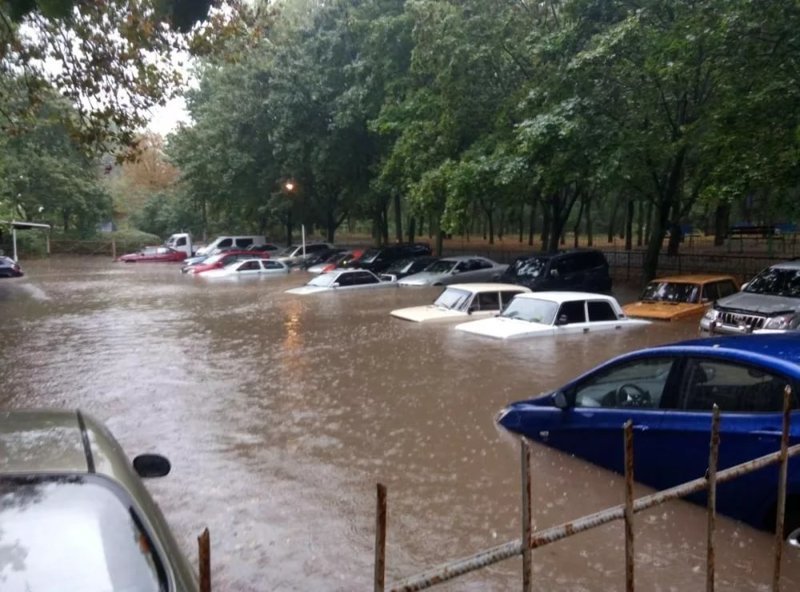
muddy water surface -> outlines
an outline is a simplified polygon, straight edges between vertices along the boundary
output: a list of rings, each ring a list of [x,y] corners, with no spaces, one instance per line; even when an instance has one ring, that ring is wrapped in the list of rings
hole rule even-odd
[[[519,537],[519,450],[515,440],[494,426],[493,415],[507,403],[557,386],[615,354],[695,335],[696,322],[654,325],[625,332],[502,343],[453,332],[452,325],[422,326],[389,318],[391,309],[430,302],[441,289],[389,289],[298,297],[282,292],[308,281],[303,271],[280,278],[212,282],[182,275],[172,264],[114,264],[101,259],[58,258],[25,264],[26,278],[0,282],[0,409],[46,406],[81,407],[107,423],[131,455],[152,449],[168,455],[174,466],[170,476],[148,484],[190,557],[195,558],[195,538],[205,526],[210,527],[215,590],[366,590],[372,588],[375,482],[384,482],[389,488],[388,580],[404,577],[438,563]],[[705,586],[705,516],[702,509],[679,501],[641,514],[636,526],[637,586],[644,590],[700,590]],[[624,496],[621,477],[539,445],[533,451],[535,526],[546,527],[619,503]],[[535,590],[618,590],[624,587],[624,544],[621,524],[611,524],[534,552]],[[717,539],[718,590],[767,590],[771,581],[771,537],[721,517]],[[514,559],[438,588],[475,591],[520,589],[520,560]],[[785,558],[784,589],[800,589],[800,554]],[[617,294],[622,303],[632,299],[635,291],[622,287]]]

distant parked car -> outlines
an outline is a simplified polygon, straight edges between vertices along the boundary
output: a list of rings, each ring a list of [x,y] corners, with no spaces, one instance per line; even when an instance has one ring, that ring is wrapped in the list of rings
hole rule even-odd
[[[236,261],[222,268],[212,269],[200,275],[204,278],[239,277],[248,277],[270,275],[284,275],[289,273],[290,269],[285,263],[269,259],[255,258]]]
[[[329,272],[339,267],[343,267],[360,257],[363,252],[361,249],[351,250],[338,249],[328,253],[310,259],[302,266],[306,271],[316,274]]]
[[[534,291],[576,291],[610,293],[612,285],[608,262],[602,252],[594,249],[577,249],[552,253],[534,254],[517,258],[503,275],[501,281],[523,285]]]
[[[271,243],[266,243],[264,244],[254,244],[247,247],[248,251],[261,253],[264,257],[271,256],[280,251],[280,247],[277,246]]]
[[[4,256],[0,256],[0,278],[22,277],[24,274],[19,264],[9,257]]]
[[[0,588],[7,592],[46,590],[101,590],[163,592],[197,592],[198,585],[191,565],[183,555],[161,512],[140,478],[165,476],[170,470],[169,460],[157,455],[139,455],[131,463],[109,431],[89,415],[65,410],[0,412],[0,529],[3,543],[0,547]]]
[[[733,277],[726,275],[686,275],[665,277],[652,280],[644,289],[639,301],[625,305],[623,309],[627,316],[660,320],[674,320],[701,315],[717,300],[736,293],[739,289]]]
[[[456,256],[441,259],[433,263],[420,272],[406,277],[398,282],[400,286],[447,285],[457,283],[497,281],[501,276],[508,266],[504,264],[499,264],[487,258],[476,256]]]
[[[490,283],[467,283],[463,284],[454,284],[447,287],[432,304],[393,310],[390,314],[395,317],[414,322],[431,322],[465,320],[470,318],[474,319],[496,315],[519,294],[531,291],[526,287],[511,284]]]
[[[208,257],[192,265],[185,265],[181,268],[182,273],[187,273],[198,274],[207,272],[214,269],[219,269],[240,260],[249,259],[262,258],[263,254],[259,252],[236,249],[234,250],[224,251]]]
[[[209,244],[196,250],[196,255],[212,255],[215,249],[223,249],[230,248],[245,249],[252,245],[267,244],[266,238],[262,235],[224,235],[217,237]]]
[[[433,256],[419,256],[396,261],[384,271],[384,275],[391,275],[398,279],[398,280],[422,271],[433,263],[440,259]]]
[[[455,327],[456,330],[499,339],[506,339],[550,336],[574,333],[591,333],[647,325],[650,321],[627,318],[615,299],[609,295],[581,292],[547,292],[518,294],[499,316],[460,324]]]
[[[355,267],[363,269],[367,269],[375,273],[379,273],[383,272],[395,262],[404,259],[431,255],[431,249],[429,245],[424,243],[410,243],[406,244],[397,244],[375,248],[369,248],[365,250],[362,256],[348,265],[350,267]]]
[[[634,432],[634,473],[636,480],[660,490],[702,477],[707,473],[712,410],[715,404],[721,412],[719,462],[721,470],[780,450],[785,387],[791,386],[790,446],[800,443],[800,411],[798,407],[798,387],[800,383],[800,341],[789,335],[753,335],[699,339],[643,349],[614,358],[564,385],[535,398],[512,403],[500,412],[496,420],[506,429],[620,473],[624,471],[622,426],[630,419]],[[717,510],[761,529],[774,529],[779,473],[777,464],[717,485]],[[786,533],[800,527],[800,457],[789,460],[786,512]],[[706,494],[696,494],[689,499],[703,504]]]
[[[793,260],[773,265],[763,270],[742,287],[742,291],[718,300],[700,321],[700,330],[720,334],[741,334],[755,332],[773,332],[796,331],[800,328],[800,261]]]
[[[336,248],[328,243],[307,243],[304,247],[301,245],[291,245],[283,250],[270,257],[280,261],[290,266],[298,266],[302,263],[316,254],[323,252],[330,252]]]
[[[158,246],[152,247],[144,247],[141,251],[124,255],[116,259],[126,263],[143,262],[181,262],[185,260],[186,254],[168,247]]]
[[[371,289],[397,285],[394,280],[384,279],[367,270],[353,269],[338,269],[318,275],[311,280],[304,286],[287,290],[289,294],[306,295],[332,291],[346,291],[358,289]]]

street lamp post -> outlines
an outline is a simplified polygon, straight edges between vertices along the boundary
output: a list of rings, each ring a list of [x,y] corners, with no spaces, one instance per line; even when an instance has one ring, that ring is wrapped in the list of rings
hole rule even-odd
[[[306,252],[305,229],[304,224],[301,224],[301,236],[302,254],[304,261],[305,259]],[[290,196],[294,190],[295,190],[296,186],[294,182],[290,180],[284,183],[284,188]],[[291,243],[291,216],[288,226],[287,243]],[[290,217],[291,215],[291,205],[290,207]]]

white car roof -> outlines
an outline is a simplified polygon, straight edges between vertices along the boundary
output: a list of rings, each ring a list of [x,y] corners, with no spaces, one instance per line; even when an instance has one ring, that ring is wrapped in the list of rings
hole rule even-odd
[[[517,284],[499,283],[493,283],[487,282],[485,283],[468,283],[452,284],[446,287],[446,289],[458,289],[475,293],[506,291],[512,290],[522,292],[531,292],[529,288]]]
[[[522,298],[544,300],[553,302],[559,304],[566,302],[578,300],[603,300],[611,302],[618,306],[616,299],[611,296],[605,294],[584,292],[566,291],[543,291],[521,294],[514,298]]]

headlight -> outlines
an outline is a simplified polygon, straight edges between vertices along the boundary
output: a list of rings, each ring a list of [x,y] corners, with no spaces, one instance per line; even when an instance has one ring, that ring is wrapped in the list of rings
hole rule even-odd
[[[711,308],[711,309],[707,310],[703,318],[703,320],[711,322],[711,321],[715,321],[718,317],[719,316],[719,312],[715,309]]]
[[[765,329],[778,330],[782,330],[791,328],[792,322],[795,318],[795,314],[787,314],[778,316],[768,319],[764,326]]]

